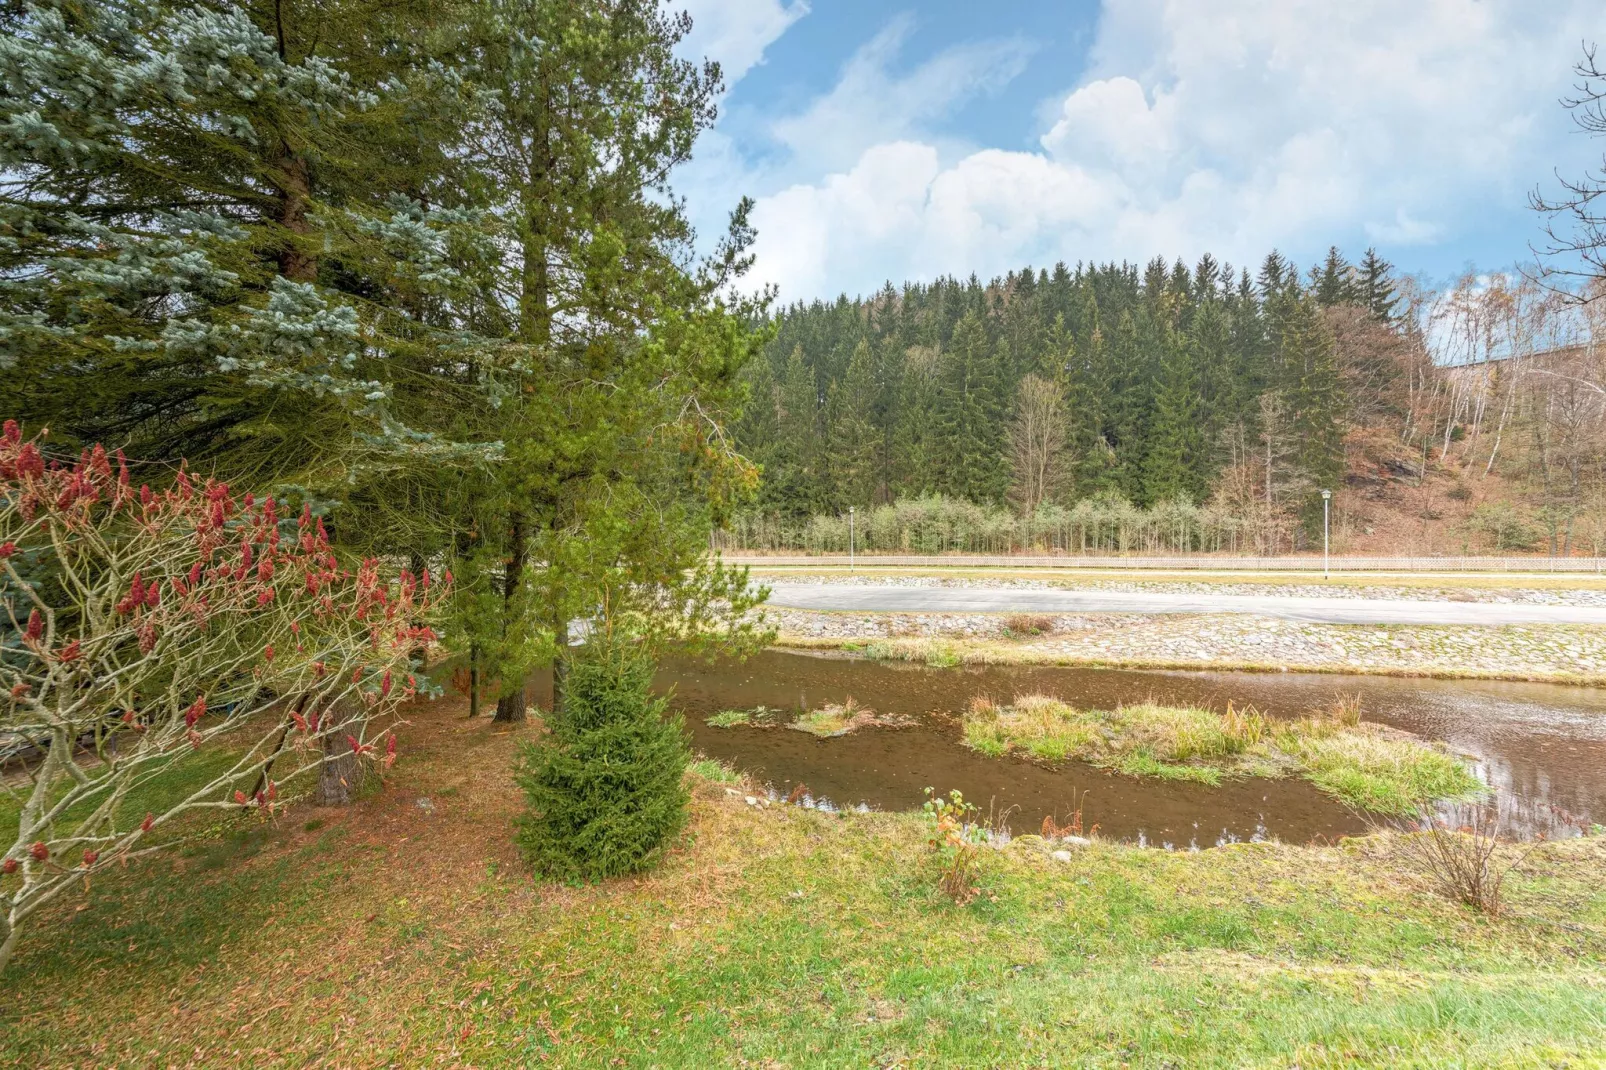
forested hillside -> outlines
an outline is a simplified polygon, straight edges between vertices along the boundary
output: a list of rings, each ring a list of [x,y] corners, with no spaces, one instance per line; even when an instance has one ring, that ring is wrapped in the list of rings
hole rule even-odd
[[[1420,354],[1388,264],[1369,252],[1357,268],[1335,251],[1307,275],[1273,252],[1253,277],[1206,256],[1191,268],[1181,262],[1025,269],[985,284],[975,278],[884,289],[870,298],[792,306],[779,315],[774,339],[751,372],[752,399],[737,429],[740,445],[765,468],[760,514],[794,518],[932,494],[1034,514],[1042,507],[1116,498],[1138,507],[1217,499],[1285,542],[1321,519],[1319,490],[1342,482],[1345,432],[1356,419],[1406,412],[1414,354]]]
[[[777,315],[766,355],[749,369],[751,398],[736,429],[740,446],[764,471],[758,504],[730,524],[725,544],[736,548],[846,548],[846,511],[857,507],[861,548],[918,550],[1149,549],[1277,553],[1311,547],[1321,538],[1322,488],[1334,491],[1334,534],[1350,550],[1391,552],[1596,552],[1606,532],[1606,423],[1594,319],[1571,296],[1517,277],[1469,276],[1443,293],[1426,292],[1371,251],[1352,265],[1336,250],[1306,271],[1273,252],[1253,275],[1213,260],[1025,269],[985,283],[975,278],[885,288],[871,297],[791,306]]]

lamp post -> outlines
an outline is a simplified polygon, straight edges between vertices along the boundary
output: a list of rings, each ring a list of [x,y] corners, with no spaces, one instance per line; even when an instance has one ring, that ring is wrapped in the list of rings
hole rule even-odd
[[[1329,489],[1322,489],[1321,494],[1324,505],[1324,579],[1330,579],[1329,554],[1330,508],[1330,504],[1332,493]]]
[[[855,531],[855,507],[850,506],[850,534],[849,557],[850,572],[854,571],[854,553]]]

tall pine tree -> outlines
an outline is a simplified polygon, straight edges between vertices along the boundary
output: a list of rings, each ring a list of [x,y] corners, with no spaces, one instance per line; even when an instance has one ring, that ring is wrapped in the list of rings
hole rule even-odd
[[[980,314],[973,309],[960,319],[941,358],[938,380],[938,422],[941,447],[938,487],[946,494],[979,502],[1001,502],[1009,480],[1002,449],[1004,422],[998,371]]]

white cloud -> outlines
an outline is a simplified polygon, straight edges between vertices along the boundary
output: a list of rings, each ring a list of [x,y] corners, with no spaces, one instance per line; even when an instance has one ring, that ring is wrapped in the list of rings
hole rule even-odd
[[[785,250],[774,257],[786,262],[788,297],[823,292],[831,283],[830,273],[846,258],[877,255],[883,245],[919,229],[927,213],[929,190],[941,173],[936,149],[907,141],[869,148],[849,172],[830,176],[818,184],[798,184],[760,201],[753,220],[760,233],[760,250]]]
[[[1323,248],[1332,240],[1430,244],[1477,223],[1487,204],[1514,205],[1561,160],[1580,158],[1556,99],[1565,92],[1580,40],[1606,36],[1606,10],[1595,0],[1552,0],[1541,19],[1527,0],[1354,0],[1340,5],[1323,0],[1106,0],[1086,77],[1051,111],[1051,124],[1034,151],[960,151],[924,130],[964,95],[1012,76],[1025,55],[998,45],[954,49],[902,79],[886,72],[905,30],[895,26],[850,62],[836,88],[801,115],[776,124],[776,134],[816,176],[759,200],[758,279],[779,284],[785,299],[867,290],[885,280],[998,271],[1029,261],[1215,253],[1244,264],[1272,248]]]
[[[908,16],[895,19],[850,59],[833,89],[800,114],[772,122],[771,135],[791,151],[794,158],[817,168],[838,169],[851,166],[860,154],[872,146],[922,133],[931,122],[945,117],[955,105],[976,95],[1001,87],[1021,72],[1030,54],[1030,45],[1018,40],[985,41],[947,49],[900,76],[890,70],[915,24]]]
[[[810,10],[807,0],[795,0],[785,5],[779,0],[680,0],[670,4],[671,9],[685,10],[693,17],[692,31],[679,47],[679,53],[692,59],[711,58],[721,63],[727,87],[734,85],[763,58],[764,50]]]

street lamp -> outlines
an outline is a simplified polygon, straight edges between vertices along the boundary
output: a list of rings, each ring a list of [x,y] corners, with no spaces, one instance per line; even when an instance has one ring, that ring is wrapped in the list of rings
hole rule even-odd
[[[850,534],[849,557],[850,572],[854,571],[854,552],[855,530],[855,507],[850,506]]]
[[[1321,489],[1321,494],[1324,506],[1324,579],[1330,579],[1329,560],[1330,504],[1332,493],[1329,489]]]

